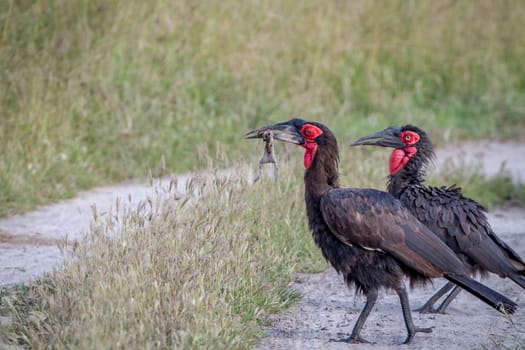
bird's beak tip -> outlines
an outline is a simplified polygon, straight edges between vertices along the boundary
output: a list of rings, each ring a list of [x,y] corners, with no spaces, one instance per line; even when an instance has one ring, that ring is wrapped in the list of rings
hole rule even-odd
[[[258,130],[253,130],[246,133],[245,134],[245,139],[250,139],[259,138],[261,137],[257,131]]]
[[[297,144],[303,144],[304,142],[302,135],[298,134],[297,130],[288,122],[280,123],[264,126],[248,132],[245,135],[245,139],[250,139],[263,138],[264,132],[269,131],[273,131],[273,136],[275,140]]]
[[[360,138],[352,143],[350,147],[359,146],[366,146],[364,145],[387,147],[392,147],[396,148],[403,147],[404,145],[397,135],[397,128],[393,127],[389,127],[389,128]]]
[[[371,135],[360,138],[349,145],[352,147],[367,145],[377,145],[378,141],[380,141],[381,140],[376,137],[370,137],[373,135]]]
[[[268,130],[271,130],[271,126],[264,126],[266,127],[261,127],[250,131],[246,133],[245,134],[245,139],[254,139],[261,138],[263,137],[263,133]]]
[[[363,144],[359,141],[361,140],[358,140],[350,144],[350,147],[353,147],[358,146]]]

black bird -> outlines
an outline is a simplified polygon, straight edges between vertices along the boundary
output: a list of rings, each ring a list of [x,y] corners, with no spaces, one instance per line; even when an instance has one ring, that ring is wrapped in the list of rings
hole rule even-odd
[[[287,122],[266,126],[247,133],[246,138],[260,138],[265,131],[273,130],[274,139],[301,145],[305,150],[304,159],[305,173],[304,177],[306,210],[309,225],[315,242],[331,265],[343,276],[348,286],[354,285],[357,291],[366,294],[367,301],[349,337],[343,341],[358,343],[367,341],[360,336],[360,332],[378,297],[378,290],[382,287],[394,290],[399,296],[408,335],[404,343],[410,343],[417,332],[431,332],[431,328],[420,328],[415,326],[412,320],[404,277],[408,277],[412,284],[423,283],[432,277],[443,277],[461,286],[494,308],[503,313],[513,313],[517,306],[513,301],[470,278],[467,269],[452,251],[425,226],[418,221],[400,202],[388,193],[372,189],[339,188],[338,164],[339,160],[337,141],[333,133],[324,125],[299,119],[293,119]]]
[[[486,216],[486,209],[474,200],[463,196],[461,189],[454,185],[449,187],[433,187],[424,185],[426,167],[435,157],[431,141],[426,132],[412,125],[408,125],[401,127],[390,127],[384,130],[361,138],[351,145],[371,145],[394,148],[390,158],[390,173],[387,186],[388,192],[401,201],[410,212],[429,228],[456,253],[473,275],[477,274],[486,275],[489,271],[502,277],[508,277],[525,289],[525,263],[519,255],[493,232]],[[418,310],[424,313],[444,313],[449,304],[462,290],[450,282],[444,286]],[[436,310],[433,305],[452,288],[454,288]]]

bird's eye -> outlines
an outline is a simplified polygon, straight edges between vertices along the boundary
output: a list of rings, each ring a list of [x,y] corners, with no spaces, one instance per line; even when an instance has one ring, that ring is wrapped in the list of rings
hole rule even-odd
[[[415,132],[411,131],[405,131],[401,134],[400,138],[405,144],[410,146],[415,144],[420,140],[420,136]]]
[[[314,139],[323,134],[323,131],[318,127],[314,125],[310,124],[305,124],[301,129],[301,134],[307,138],[310,139]]]

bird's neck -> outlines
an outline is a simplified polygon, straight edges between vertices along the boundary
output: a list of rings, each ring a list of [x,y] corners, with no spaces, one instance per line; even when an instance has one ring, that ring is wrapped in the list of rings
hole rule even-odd
[[[339,187],[339,180],[338,165],[339,159],[337,146],[336,144],[331,147],[325,147],[319,146],[310,167],[306,169],[304,177],[305,187],[305,192],[308,192],[320,195],[324,194],[327,191],[332,188]]]
[[[306,169],[304,178],[305,188],[305,197],[307,213],[310,225],[310,227],[322,219],[320,209],[320,200],[324,193],[333,188],[339,187],[338,160],[338,151],[336,147],[332,150],[319,147],[310,168]]]
[[[396,198],[399,198],[404,191],[408,188],[415,186],[420,186],[424,181],[422,174],[418,172],[410,172],[403,169],[395,175],[390,175],[388,179],[387,189],[390,194]]]
[[[312,233],[313,239],[317,246],[320,247],[324,257],[331,262],[335,269],[339,267],[333,262],[337,260],[330,255],[331,249],[337,240],[330,230],[323,218],[320,205],[323,195],[331,189],[339,187],[338,174],[338,159],[337,148],[332,152],[327,152],[319,147],[311,167],[306,170],[304,178],[305,186],[305,193],[306,211],[309,227]]]
[[[427,144],[423,149],[418,149],[416,153],[414,153],[407,163],[397,172],[393,175],[389,175],[387,188],[389,193],[399,199],[401,195],[407,188],[418,186],[423,186],[425,179],[427,166],[434,158],[434,154],[431,145]]]

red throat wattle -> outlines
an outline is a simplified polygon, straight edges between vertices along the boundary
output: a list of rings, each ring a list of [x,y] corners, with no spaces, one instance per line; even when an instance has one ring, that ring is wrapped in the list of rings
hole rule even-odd
[[[318,137],[324,133],[319,127],[312,124],[306,123],[308,124],[303,125],[301,129],[301,133],[305,139],[305,144],[302,145],[306,151],[304,155],[304,167],[308,169],[312,165],[318,146],[317,142],[314,140]]]
[[[403,149],[394,149],[390,157],[389,163],[390,173],[393,176],[399,172],[409,161],[417,151],[417,147],[410,146]]]
[[[318,146],[315,142],[307,142],[306,144],[302,145],[305,149],[306,150],[304,156],[304,167],[309,169],[312,163]]]

